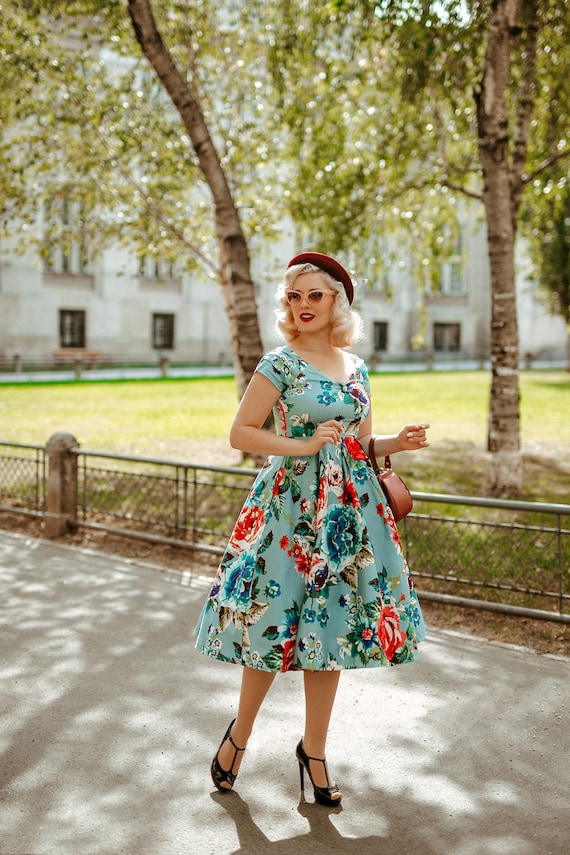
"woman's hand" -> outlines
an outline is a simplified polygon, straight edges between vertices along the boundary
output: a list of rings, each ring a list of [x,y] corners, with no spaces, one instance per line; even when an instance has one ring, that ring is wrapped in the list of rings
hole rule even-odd
[[[431,445],[427,440],[426,433],[430,426],[427,422],[414,425],[407,425],[402,428],[398,434],[398,438],[402,451],[407,450],[417,450]]]
[[[303,440],[302,451],[299,452],[299,456],[311,456],[317,453],[328,443],[335,445],[340,444],[343,429],[342,424],[335,420],[329,420],[318,425],[313,435],[306,440]]]

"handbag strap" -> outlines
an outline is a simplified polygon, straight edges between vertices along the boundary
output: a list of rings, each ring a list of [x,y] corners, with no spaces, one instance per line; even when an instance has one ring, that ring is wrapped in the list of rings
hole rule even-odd
[[[372,435],[369,441],[368,448],[368,456],[371,463],[374,471],[378,478],[381,474],[374,450],[375,439],[376,441],[376,436]],[[384,469],[391,469],[391,463],[390,456],[386,454],[384,461]]]

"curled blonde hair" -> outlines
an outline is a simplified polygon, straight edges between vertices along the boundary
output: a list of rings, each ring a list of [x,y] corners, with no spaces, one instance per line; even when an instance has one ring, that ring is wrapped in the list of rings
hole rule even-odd
[[[306,273],[316,272],[320,274],[326,286],[335,292],[334,303],[331,312],[331,323],[330,342],[333,346],[341,348],[353,346],[355,342],[363,337],[363,323],[361,318],[350,306],[343,284],[339,282],[320,268],[310,263],[302,263],[288,268],[281,283],[279,284],[276,295],[277,306],[276,311],[276,330],[289,344],[300,334],[295,324],[292,311],[286,296],[287,292],[293,289],[294,283],[299,276]]]

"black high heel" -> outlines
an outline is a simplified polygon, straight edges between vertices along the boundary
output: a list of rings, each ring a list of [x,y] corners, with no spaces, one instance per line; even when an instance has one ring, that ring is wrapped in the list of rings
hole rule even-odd
[[[238,775],[232,772],[238,753],[245,751],[245,748],[239,748],[235,743],[231,735],[231,730],[235,722],[235,718],[229,726],[224,736],[216,754],[211,763],[211,776],[214,784],[220,793],[225,793],[230,792]],[[228,739],[235,750],[234,756],[231,764],[229,770],[224,770],[220,765],[218,759],[219,752]],[[221,787],[222,782],[231,785],[228,787]]]
[[[315,801],[322,805],[334,807],[340,805],[342,796],[333,799],[333,795],[340,792],[335,783],[326,787],[320,787],[315,784],[313,778],[310,768],[310,761],[320,762],[324,765],[327,781],[330,781],[326,759],[309,757],[304,750],[302,740],[298,744],[296,750],[296,755],[299,765],[300,779],[301,799],[304,800],[304,770],[306,770],[313,786]]]

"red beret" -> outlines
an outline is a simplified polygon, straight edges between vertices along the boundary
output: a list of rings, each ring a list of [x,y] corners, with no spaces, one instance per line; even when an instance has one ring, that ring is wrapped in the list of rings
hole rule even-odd
[[[316,252],[303,252],[293,257],[287,264],[287,269],[294,265],[301,264],[313,264],[332,276],[337,281],[341,282],[345,289],[349,304],[352,304],[354,293],[354,288],[352,280],[349,274],[343,266],[333,258],[324,254]]]

